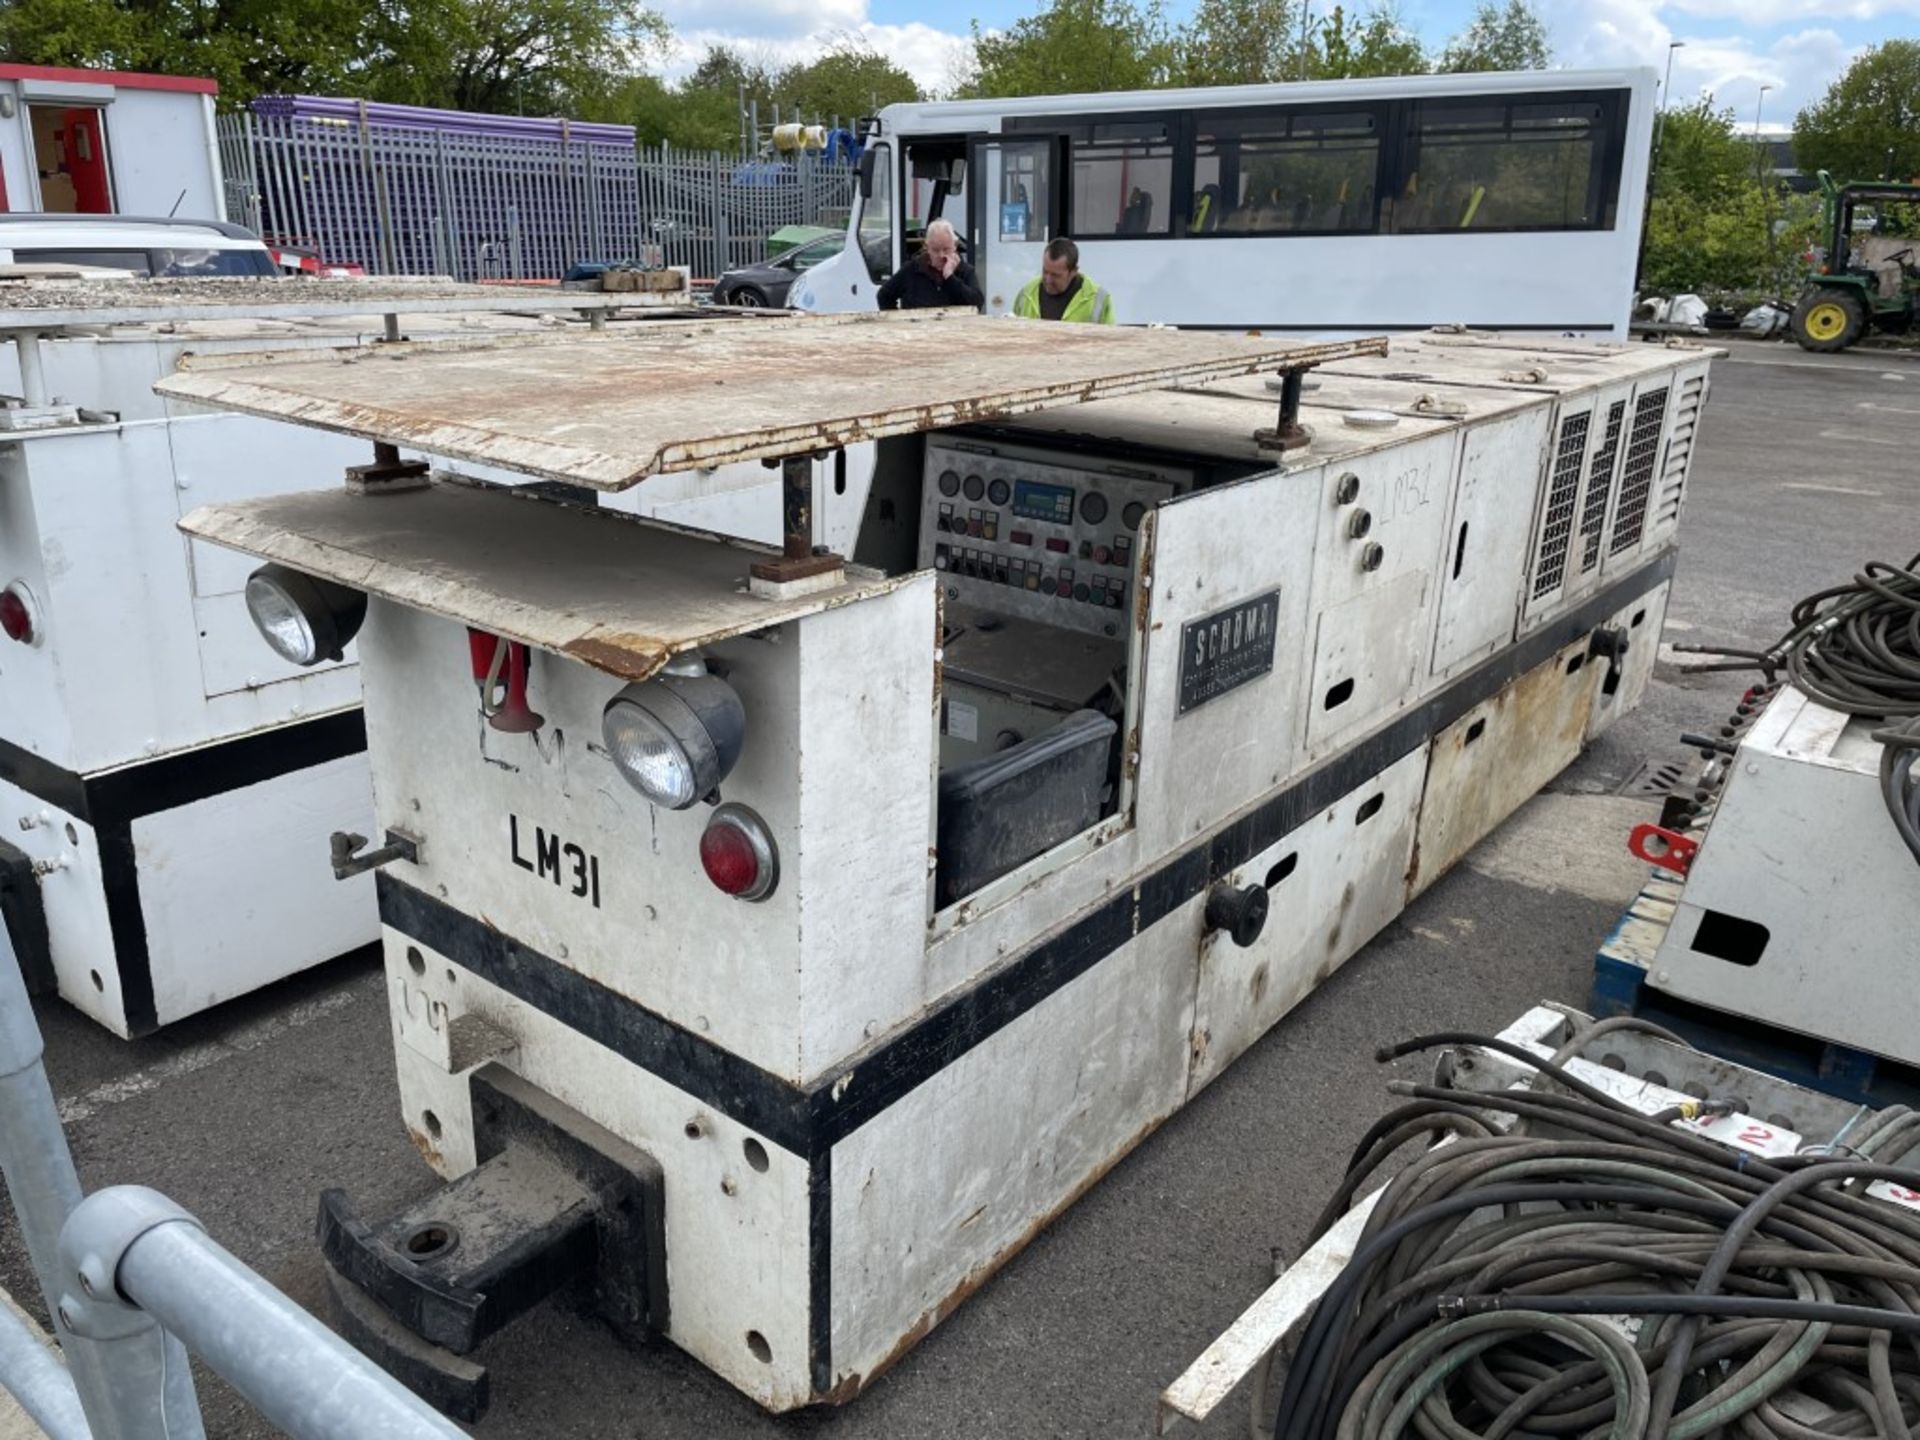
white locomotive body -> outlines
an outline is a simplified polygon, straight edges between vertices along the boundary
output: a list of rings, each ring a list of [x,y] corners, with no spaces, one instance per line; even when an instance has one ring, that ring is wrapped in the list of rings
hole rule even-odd
[[[180,516],[197,506],[331,483],[366,451],[351,439],[207,409],[153,392],[184,356],[320,353],[377,339],[389,327],[448,339],[559,326],[553,313],[632,302],[632,297],[506,292],[428,282],[145,281],[10,281],[0,288],[0,334],[7,336],[0,390],[16,398],[0,415],[0,581],[13,619],[0,648],[0,899],[31,978],[121,1036],[137,1036],[379,938],[371,879],[336,885],[324,862],[330,832],[368,829],[372,810],[355,654],[302,669],[264,649],[247,616],[245,559],[178,533]]]
[[[412,849],[378,876],[405,1119],[457,1206],[370,1230],[336,1204],[328,1251],[363,1340],[398,1356],[391,1319],[435,1342],[440,1377],[476,1381],[457,1356],[498,1324],[459,1270],[457,1191],[520,1154],[500,1115],[533,1112],[630,1178],[654,1248],[624,1291],[605,1272],[622,1247],[601,1210],[597,1294],[615,1324],[661,1332],[769,1408],[854,1396],[1638,698],[1652,669],[1707,352],[1460,335],[1327,345],[943,317],[718,322],[644,337],[411,358],[375,398],[352,367],[316,364],[183,374],[161,388],[207,403],[336,426],[351,411],[358,433],[603,488],[648,473],[879,442],[853,562],[808,554],[804,505],[783,561],[738,541],[452,480],[393,493],[316,493],[198,510],[187,530],[371,597],[359,643],[379,826]],[[1264,431],[1307,366],[1319,381],[1297,408],[1312,441],[1278,452]],[[687,804],[647,725],[686,735]],[[495,686],[502,665],[524,685],[503,709]]]

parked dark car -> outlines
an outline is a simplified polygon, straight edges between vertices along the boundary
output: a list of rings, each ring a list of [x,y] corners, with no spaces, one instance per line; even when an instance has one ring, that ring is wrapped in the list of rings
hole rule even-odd
[[[783,307],[788,294],[799,273],[831,258],[844,248],[844,235],[830,235],[802,244],[772,260],[727,271],[716,280],[713,291],[713,303],[750,307]]]
[[[845,236],[834,234],[809,241],[772,260],[727,271],[717,278],[711,296],[715,304],[751,307],[784,307],[790,290],[799,273],[838,255],[845,245]],[[868,240],[864,247],[868,268],[877,281],[886,273],[887,237],[880,235]]]

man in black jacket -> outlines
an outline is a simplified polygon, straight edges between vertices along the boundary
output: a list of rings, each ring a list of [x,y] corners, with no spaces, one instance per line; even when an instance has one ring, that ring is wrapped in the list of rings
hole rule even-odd
[[[959,257],[957,235],[950,222],[937,218],[927,228],[922,249],[917,256],[881,285],[877,294],[880,309],[964,306],[980,309],[985,299],[971,266]]]

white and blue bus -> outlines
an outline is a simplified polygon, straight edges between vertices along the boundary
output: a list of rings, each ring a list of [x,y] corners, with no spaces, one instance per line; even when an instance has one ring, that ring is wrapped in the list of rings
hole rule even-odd
[[[884,109],[871,131],[845,249],[803,275],[789,304],[826,313],[874,308],[877,283],[916,252],[926,223],[944,215],[965,237],[992,313],[1006,313],[1055,235],[1077,242],[1083,271],[1111,292],[1122,322],[1331,334],[1421,329],[1443,324],[1624,339],[1647,185],[1657,86],[1653,69],[1456,75],[894,105]]]

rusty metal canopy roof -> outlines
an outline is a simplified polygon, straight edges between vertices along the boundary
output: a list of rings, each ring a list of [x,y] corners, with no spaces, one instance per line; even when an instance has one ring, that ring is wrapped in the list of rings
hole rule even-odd
[[[1235,375],[1307,367],[1337,358],[1385,354],[1385,339],[1308,342],[1227,334],[1041,323],[952,312],[851,317],[799,317],[755,323],[655,323],[629,333],[513,338],[474,344],[373,347],[266,363],[191,365],[156,386],[162,394],[210,406],[327,429],[604,490],[622,490],[658,474],[830,449],[844,444]]]
[[[841,585],[793,597],[765,597],[750,593],[745,582],[749,562],[772,552],[762,547],[696,538],[614,511],[553,503],[500,487],[444,482],[396,494],[360,495],[341,487],[201,507],[179,522],[186,533],[571,658],[627,680],[646,679],[680,652],[852,602],[911,581],[849,565]]]
[[[170,279],[51,280],[43,278],[0,279],[0,331],[192,320],[395,314],[419,315],[474,311],[587,312],[658,306],[662,297],[643,294],[571,291],[548,287],[467,284],[432,278],[313,278],[289,276]]]

